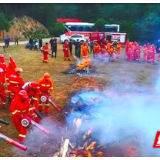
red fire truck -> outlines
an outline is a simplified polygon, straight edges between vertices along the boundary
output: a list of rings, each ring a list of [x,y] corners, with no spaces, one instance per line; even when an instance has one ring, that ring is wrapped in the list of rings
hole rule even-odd
[[[109,41],[112,42],[120,42],[122,45],[126,43],[127,39],[127,37],[126,33],[119,33],[120,27],[119,25],[115,24],[111,24],[107,25],[106,23],[105,28],[105,32],[97,32],[93,29],[94,23],[91,23],[81,22],[81,20],[77,19],[57,19],[57,21],[65,22],[67,23],[64,23],[66,27],[66,31],[65,34],[61,35],[60,38],[61,42],[70,38],[70,36],[75,35],[84,35],[86,39],[89,39],[91,41],[100,41],[100,39],[104,39]]]

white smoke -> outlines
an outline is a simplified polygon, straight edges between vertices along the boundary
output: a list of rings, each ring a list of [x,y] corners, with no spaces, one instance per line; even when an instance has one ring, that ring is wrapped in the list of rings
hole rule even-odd
[[[135,84],[135,79],[137,78],[136,73],[130,72],[128,76],[122,72],[111,72],[114,70],[110,70],[107,75],[110,75],[111,86],[101,93],[96,91],[88,91],[75,95],[74,99],[81,97],[85,103],[85,104],[89,104],[89,98],[93,99],[92,104],[93,109],[97,116],[94,116],[94,118],[90,119],[89,123],[82,123],[82,126],[80,132],[87,132],[92,126],[93,130],[98,130],[98,133],[92,135],[102,144],[116,143],[120,143],[128,140],[132,140],[137,142],[137,148],[141,156],[160,156],[160,149],[154,149],[153,147],[154,139],[155,141],[156,132],[160,130],[160,120],[159,116],[160,110],[160,74],[158,74],[157,80],[153,88],[152,93],[145,84],[143,85]],[[53,155],[60,147],[61,137],[66,135],[66,137],[72,138],[72,133],[66,130],[66,126],[62,127],[48,119],[44,119],[42,122],[42,126],[43,126],[50,131],[52,136],[50,138],[36,129],[30,134],[29,134],[25,144],[26,144],[29,149],[28,153],[33,149],[39,149],[42,144],[44,145],[50,141],[53,142],[52,146],[55,145],[55,148],[52,148],[51,153],[53,152]],[[73,119],[77,117],[83,117],[85,113],[79,112],[73,112],[67,119],[68,122],[73,123]],[[100,72],[101,70],[101,75],[96,75],[107,79],[109,76],[103,75],[102,72],[106,66],[101,65]],[[39,155],[40,149],[37,156],[51,156],[50,153],[46,152]],[[126,65],[122,65],[122,67],[126,67]],[[47,146],[49,151],[50,147]],[[97,101],[98,98],[101,101]],[[112,77],[114,74],[114,78]]]
[[[160,120],[159,116],[160,110],[160,73],[157,74],[155,68],[155,74],[153,74],[157,76],[157,80],[155,77],[151,84],[155,83],[152,88],[152,92],[146,84],[136,84],[137,75],[138,71],[136,73],[131,71],[127,74],[119,71],[121,68],[115,72],[112,72],[115,70],[105,71],[105,65],[101,64],[98,68],[101,73],[95,76],[106,78],[106,80],[110,79],[112,85],[103,92],[106,97],[104,101],[104,97],[100,103],[93,103],[94,112],[96,110],[97,115],[101,115],[102,116],[97,116],[91,119],[89,123],[84,123],[82,127],[82,132],[89,129],[92,126],[94,130],[98,130],[98,133],[93,135],[97,139],[99,140],[101,144],[117,143],[122,142],[129,140],[137,141],[137,148],[140,156],[160,156],[160,149],[153,148],[155,138],[157,131],[160,131]],[[85,92],[75,95],[83,97],[83,101],[88,101],[86,94],[91,97],[96,93],[92,92]],[[72,119],[78,115],[73,113],[68,120]],[[133,66],[125,69],[133,69]],[[125,64],[121,67],[127,67]],[[101,98],[101,93],[98,97]],[[111,63],[109,67],[113,66]],[[107,72],[108,76],[105,76]]]

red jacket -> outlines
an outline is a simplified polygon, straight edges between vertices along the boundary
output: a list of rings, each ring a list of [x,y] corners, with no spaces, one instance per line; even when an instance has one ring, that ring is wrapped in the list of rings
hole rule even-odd
[[[50,51],[49,50],[48,45],[44,45],[43,47],[43,51],[46,52]]]
[[[29,98],[24,102],[21,101],[18,95],[12,102],[10,108],[10,110],[12,114],[12,116],[16,116],[20,118],[20,119],[24,117],[22,116],[26,116],[31,115],[34,113],[34,108],[30,105],[30,101]]]
[[[19,76],[21,75],[15,74],[11,74],[9,77],[9,85],[16,85],[20,87],[21,88],[24,84],[24,80]]]
[[[47,93],[52,93],[53,91],[53,84],[51,80],[47,81],[46,82],[44,78],[43,78],[39,80],[38,83],[38,87],[40,91],[40,92]]]

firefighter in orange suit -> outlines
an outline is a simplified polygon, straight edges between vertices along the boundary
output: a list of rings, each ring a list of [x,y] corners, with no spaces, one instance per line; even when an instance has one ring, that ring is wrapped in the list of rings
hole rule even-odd
[[[107,54],[110,55],[111,53],[111,48],[112,48],[110,43],[107,41],[106,46],[107,50]]]
[[[121,44],[119,42],[116,47],[117,58],[118,57],[120,57],[121,48],[122,48]]]
[[[100,52],[100,46],[96,41],[94,44],[94,56],[98,55]]]
[[[37,116],[34,112],[34,108],[30,105],[30,101],[26,91],[25,90],[21,90],[18,94],[15,99],[14,98],[10,106],[10,110],[12,114],[12,120],[14,124],[16,129],[19,133],[19,137],[18,139],[20,143],[23,143],[26,137],[27,133],[27,127],[24,126],[22,122],[22,121],[26,116],[30,116],[34,119],[38,117]]]
[[[53,91],[53,84],[51,80],[51,77],[49,73],[45,73],[43,78],[41,78],[38,82],[38,87],[40,91],[39,104],[39,111],[42,112],[43,108],[44,105],[45,107],[45,114],[47,114],[48,116],[49,112],[49,101],[47,97],[50,96],[50,95]]]
[[[16,95],[21,89],[24,84],[24,80],[21,78],[20,73],[23,72],[22,68],[15,68],[15,74],[11,74],[9,77],[8,94],[9,93],[12,97],[13,99]]]
[[[49,50],[48,43],[46,43],[43,47],[43,61],[44,63],[48,63],[48,58]]]
[[[83,58],[87,58],[88,56],[89,47],[88,46],[86,42],[85,41],[82,45],[81,49],[82,51],[82,56]]]
[[[6,99],[5,86],[5,73],[3,69],[1,67],[0,70],[0,108],[4,108],[6,104]]]

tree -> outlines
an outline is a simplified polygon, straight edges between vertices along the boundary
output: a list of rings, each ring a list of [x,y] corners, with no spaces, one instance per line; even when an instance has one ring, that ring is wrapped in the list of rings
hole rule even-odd
[[[53,31],[49,34],[53,34],[55,36],[59,36],[64,33],[64,32],[66,29],[66,28],[62,22],[57,22],[54,27],[51,31]]]
[[[0,13],[0,31],[3,31],[3,40],[4,38],[4,30],[8,30],[10,28],[10,24],[8,20],[3,13]]]
[[[99,19],[95,22],[94,26],[94,30],[100,31],[104,31],[105,29],[105,25],[107,22],[103,19]]]
[[[94,22],[100,17],[100,13],[101,7],[100,9],[100,4],[94,4],[88,3],[90,4],[85,3],[87,4],[77,4],[78,6],[77,11],[77,15],[78,17],[76,18],[79,18],[83,20],[83,21],[90,22]]]
[[[127,33],[127,37],[128,37],[130,41],[134,41],[135,39],[135,27],[134,22],[130,21],[122,21],[118,24],[120,24],[120,32],[124,32]]]
[[[151,42],[158,39],[160,35],[160,29],[159,31],[160,22],[160,18],[157,13],[149,13],[147,14],[140,20],[135,24],[136,34],[137,34],[137,38],[139,38],[139,40],[146,43]]]

